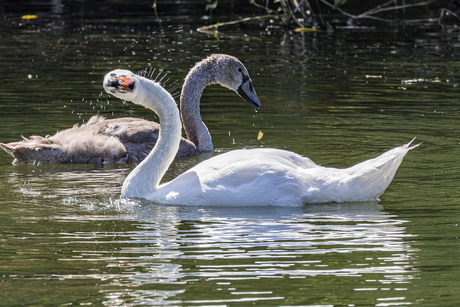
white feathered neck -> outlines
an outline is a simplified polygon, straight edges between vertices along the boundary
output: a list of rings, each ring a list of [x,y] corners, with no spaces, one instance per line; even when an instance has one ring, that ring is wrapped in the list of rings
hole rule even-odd
[[[122,194],[125,197],[135,197],[141,195],[146,195],[154,191],[158,188],[160,181],[174,158],[178,150],[181,136],[181,124],[178,109],[174,100],[170,94],[158,84],[152,81],[142,77],[137,77],[135,88],[128,100],[152,110],[158,115],[160,123],[160,130],[158,140],[155,147],[150,153],[128,176],[123,183]]]

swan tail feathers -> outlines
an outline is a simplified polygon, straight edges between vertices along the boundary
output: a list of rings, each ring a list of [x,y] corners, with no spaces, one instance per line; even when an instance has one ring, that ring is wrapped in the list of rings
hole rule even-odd
[[[402,146],[405,148],[408,148],[408,150],[411,150],[421,145],[424,142],[421,142],[417,144],[410,146],[412,142],[417,138],[415,136],[410,142]]]
[[[14,152],[13,148],[10,147],[6,144],[0,142],[0,147],[7,153],[11,156],[14,157]]]
[[[0,147],[6,152],[14,158],[13,164],[24,163],[46,162],[51,163],[56,163],[63,154],[62,150],[57,146],[53,144],[45,144],[36,141],[41,137],[34,136],[24,141],[14,142],[6,144],[0,142]]]
[[[375,158],[359,164],[355,166],[362,165],[362,168],[356,168],[356,179],[360,178],[364,179],[365,183],[359,186],[365,187],[368,200],[377,200],[380,195],[382,195],[391,183],[405,156],[409,151],[416,148],[422,144],[411,145],[415,138],[408,143],[390,150]]]
[[[337,202],[360,201],[375,201],[384,193],[392,181],[407,152],[417,147],[421,144],[411,145],[414,139],[411,142],[392,149],[375,158],[364,161],[346,169],[323,168],[320,176],[316,177],[315,184],[310,187],[302,196],[303,202]]]

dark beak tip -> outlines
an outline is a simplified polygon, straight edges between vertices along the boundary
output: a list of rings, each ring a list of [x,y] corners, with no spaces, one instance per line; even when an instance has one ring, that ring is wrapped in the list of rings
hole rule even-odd
[[[257,96],[257,95],[253,89],[247,92],[245,90],[241,84],[240,86],[237,91],[237,92],[245,101],[249,103],[250,106],[254,108],[255,112],[256,111],[259,109],[261,109],[261,104]]]

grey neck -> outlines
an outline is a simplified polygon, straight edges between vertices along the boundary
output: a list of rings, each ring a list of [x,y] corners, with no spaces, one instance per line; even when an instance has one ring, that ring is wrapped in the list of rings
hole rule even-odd
[[[211,136],[206,126],[202,120],[200,112],[200,100],[204,89],[207,85],[216,83],[214,73],[208,68],[208,64],[202,66],[196,67],[190,71],[185,80],[180,99],[180,111],[184,129],[188,139],[195,144],[198,151],[203,152],[209,152],[213,150],[213,146]]]

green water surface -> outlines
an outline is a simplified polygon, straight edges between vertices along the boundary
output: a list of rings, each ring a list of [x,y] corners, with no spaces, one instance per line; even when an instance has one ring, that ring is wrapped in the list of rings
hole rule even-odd
[[[156,120],[156,116],[144,108],[124,103],[102,92],[103,74],[115,68],[155,69],[154,76],[167,74],[167,83],[177,98],[184,77],[195,62],[214,52],[236,55],[247,67],[263,107],[257,114],[238,95],[216,85],[205,89],[200,110],[213,138],[216,154],[238,148],[267,147],[292,150],[326,166],[347,167],[414,139],[424,143],[406,156],[393,181],[379,202],[311,205],[300,207],[221,208],[166,206],[145,201],[120,199],[121,184],[135,164],[123,164],[99,166],[78,164],[49,165],[45,164],[11,165],[12,157],[0,152],[0,306],[70,306],[83,305],[106,306],[250,306],[456,306],[460,305],[459,178],[458,154],[460,140],[457,129],[460,107],[458,88],[460,77],[458,55],[460,48],[458,32],[431,28],[372,29],[309,33],[289,33],[261,28],[221,30],[218,36],[196,33],[197,26],[204,21],[190,13],[163,16],[161,25],[142,3],[115,12],[109,3],[94,12],[44,12],[27,22],[15,11],[2,14],[0,41],[0,69],[3,79],[0,88],[0,141],[9,142],[35,134],[43,136],[82,123],[96,113],[111,118],[130,116]],[[164,180],[169,180],[212,154],[175,160]],[[260,130],[265,134],[261,140],[256,139]]]

